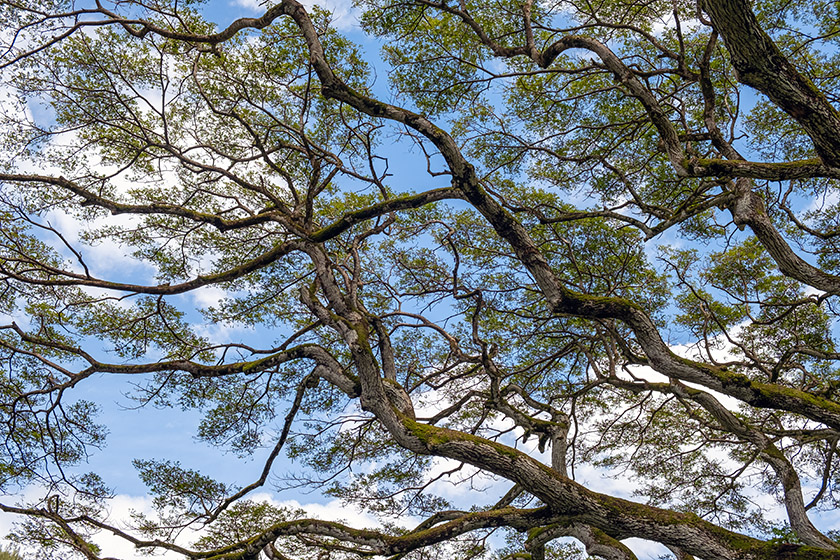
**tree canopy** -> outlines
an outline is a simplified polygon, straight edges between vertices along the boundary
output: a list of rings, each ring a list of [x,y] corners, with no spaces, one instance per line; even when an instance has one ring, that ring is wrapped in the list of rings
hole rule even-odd
[[[102,558],[94,533],[108,531],[143,549],[193,559],[427,558],[558,559],[586,555],[613,560],[636,558],[622,540],[633,537],[661,543],[678,559],[840,559],[840,536],[821,520],[840,505],[840,354],[836,346],[840,284],[840,72],[840,15],[836,2],[793,0],[569,0],[547,1],[359,0],[360,30],[342,34],[328,12],[289,0],[261,3],[263,13],[217,26],[197,0],[1,0],[2,106],[0,185],[1,510],[21,516],[13,537],[43,558]],[[107,431],[82,388],[113,376],[130,376],[134,403],[203,413],[197,438],[265,465],[257,480],[213,480],[198,466],[163,457],[134,460],[158,514],[135,517],[130,528],[109,518],[110,482],[84,468],[87,456],[106,444]],[[374,528],[322,520],[251,498],[255,490],[288,484],[316,488],[381,518]],[[446,478],[478,486],[489,479],[502,491],[470,494],[473,504],[453,503],[435,489]],[[101,243],[113,243],[139,263],[135,269],[97,265],[89,257]],[[578,474],[584,469],[635,484],[629,498]],[[281,455],[301,468],[293,482],[276,480]],[[208,325],[227,325],[227,339],[208,335]],[[198,530],[192,541],[178,537],[186,527]],[[368,35],[364,49],[347,37]]]

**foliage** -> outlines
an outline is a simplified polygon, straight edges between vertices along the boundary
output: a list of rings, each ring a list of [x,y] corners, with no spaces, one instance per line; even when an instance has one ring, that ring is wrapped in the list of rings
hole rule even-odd
[[[261,14],[218,26],[209,19],[215,6],[198,1],[0,1],[0,96],[0,414],[0,510],[19,516],[11,537],[40,558],[108,558],[96,539],[108,531],[142,551],[209,559],[400,558],[514,559],[635,558],[622,540],[634,537],[666,545],[677,559],[840,558],[840,546],[824,514],[840,507],[840,370],[838,360],[840,161],[837,4],[768,0],[548,2],[516,1],[359,0],[359,27],[342,36],[326,11],[286,0],[261,4]],[[151,511],[133,513],[128,528],[108,515],[116,488],[84,464],[106,444],[110,426],[96,418],[107,398],[93,389],[129,378],[128,404],[197,418],[197,440],[262,467],[256,480],[215,480],[210,466],[150,455],[139,445],[132,463],[151,497]],[[264,499],[264,490],[283,497],[302,489],[340,500],[376,523],[320,519]]]
[[[0,549],[0,560],[24,560],[25,558],[20,552],[18,548],[12,547],[7,547],[9,548]]]

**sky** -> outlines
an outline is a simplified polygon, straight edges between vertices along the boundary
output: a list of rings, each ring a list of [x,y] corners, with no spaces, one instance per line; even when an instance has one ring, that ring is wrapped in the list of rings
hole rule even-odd
[[[215,478],[244,485],[258,478],[266,452],[252,460],[243,460],[232,454],[220,454],[218,450],[199,442],[194,438],[200,418],[199,413],[168,410],[151,407],[139,408],[124,395],[131,390],[132,379],[127,376],[101,376],[80,386],[74,396],[98,402],[102,408],[98,420],[110,429],[107,446],[97,454],[92,455],[85,469],[99,473],[117,494],[112,504],[111,517],[115,520],[127,520],[132,510],[151,513],[151,500],[130,461],[135,458],[145,459],[162,458],[180,461],[186,467],[201,465],[202,473]],[[343,508],[337,500],[321,495],[291,490],[278,495],[267,490],[252,496],[275,504],[304,509],[314,516],[334,520],[345,520],[357,526],[374,526],[377,521],[364,513]],[[115,243],[105,243],[86,250],[86,257],[93,266],[103,272],[118,269],[129,276],[148,275],[142,264],[127,257]],[[349,0],[330,0],[323,5],[334,12],[336,26],[374,55],[368,58],[376,62],[375,50],[381,45],[358,30],[358,13]],[[233,19],[259,14],[262,10],[260,4],[252,0],[212,0],[207,6],[207,16],[222,26]],[[606,494],[632,498],[632,483],[625,478],[612,478],[591,467],[580,467],[576,474],[580,481]],[[101,535],[95,539],[105,554],[125,559],[148,558],[135,553],[131,546],[113,536]],[[474,503],[476,490],[442,481],[435,486],[442,495],[465,507]],[[644,560],[666,553],[665,547],[637,539],[624,541]],[[222,325],[216,325],[205,333],[211,338],[235,336],[245,339],[256,334],[244,328],[234,332]],[[212,303],[224,294],[220,290],[208,289],[185,297],[202,306]],[[66,232],[72,241],[76,241],[80,228],[65,216],[57,214],[50,218]],[[373,66],[378,79],[375,92],[387,95],[386,68],[380,64]],[[391,165],[405,167],[418,164],[410,154],[392,153]],[[298,468],[283,457],[274,468],[278,473]],[[11,526],[11,517],[0,513],[0,535],[6,534]],[[502,494],[506,488],[497,487],[488,490],[482,499],[493,500],[493,493]],[[525,446],[537,456],[536,440]],[[405,519],[407,527],[420,520]],[[24,495],[30,494],[38,489],[26,489]],[[513,444],[516,436],[511,436],[509,444]],[[835,517],[840,526],[840,513]],[[425,162],[420,174],[425,173]]]
[[[72,393],[75,398],[95,401],[100,407],[98,422],[107,426],[109,431],[106,447],[90,457],[83,470],[97,472],[117,494],[112,506],[112,520],[128,520],[131,510],[151,513],[151,499],[131,462],[133,458],[150,459],[154,458],[181,461],[184,466],[200,465],[203,473],[215,478],[245,485],[258,478],[263,466],[261,462],[267,453],[257,456],[255,460],[243,460],[232,454],[225,454],[194,439],[201,413],[166,410],[152,407],[136,408],[136,403],[126,397],[134,380],[127,376],[103,376],[82,384]],[[290,492],[281,497],[265,493],[254,495],[259,499],[273,500],[275,504],[302,508],[320,517],[370,525],[374,520],[363,513],[342,509],[336,500],[310,493]],[[142,263],[127,256],[116,243],[105,242],[85,249],[85,258],[94,272],[111,273],[117,270],[128,278],[149,277],[150,271]],[[239,17],[249,17],[263,11],[256,1],[213,0],[207,6],[208,17],[222,25]],[[113,536],[101,535],[94,540],[102,546],[104,554],[126,559],[149,558],[136,553],[132,546]],[[324,6],[334,11],[336,25],[343,30],[352,30],[357,23],[350,1],[330,1]],[[71,242],[76,242],[82,228],[66,215],[54,213],[46,218],[62,230]],[[199,306],[215,303],[223,294],[219,289],[207,288],[186,296]],[[210,325],[205,332],[208,337],[221,339],[231,335],[246,337],[254,334],[247,332],[236,333],[222,325]],[[12,529],[13,516],[0,513],[0,542],[9,542],[1,538]],[[22,497],[38,495],[38,488],[23,489]],[[292,471],[292,466],[281,464],[278,471]],[[12,317],[21,325],[27,324],[23,316]],[[33,104],[29,109],[38,110]]]
[[[252,458],[243,460],[234,454],[226,454],[194,438],[201,418],[200,412],[162,409],[149,406],[138,408],[137,403],[126,397],[136,380],[128,376],[101,375],[79,385],[72,393],[73,398],[93,401],[101,408],[96,420],[107,427],[109,432],[105,447],[92,455],[78,470],[99,473],[117,495],[112,503],[111,519],[128,521],[132,510],[152,514],[151,500],[132,463],[133,459],[167,459],[180,462],[185,468],[200,467],[202,474],[227,482],[244,486],[259,478],[268,449]],[[304,509],[313,516],[333,520],[343,520],[357,526],[375,526],[377,521],[365,513],[341,506],[338,500],[307,491],[287,490],[282,495],[266,492],[254,494],[251,498],[268,500],[275,504]],[[84,256],[93,273],[113,277],[115,273],[126,279],[152,278],[155,270],[128,255],[112,240],[84,248]],[[212,0],[206,4],[206,16],[221,27],[240,17],[251,17],[264,11],[257,1],[246,0]],[[377,50],[379,46],[358,30],[358,13],[350,0],[327,0],[318,4],[333,12],[335,26],[358,42],[365,42],[367,48]],[[123,559],[149,558],[137,553],[131,545],[114,536],[101,534],[93,540],[102,547],[103,554]],[[249,339],[255,336],[253,330],[216,324],[203,326],[203,334],[211,340]],[[67,215],[55,212],[44,218],[63,232],[71,244],[78,243],[83,226]],[[205,288],[182,296],[185,308],[204,307],[216,303],[225,293],[217,288]],[[295,473],[300,468],[281,456],[275,464],[274,472],[279,475]],[[7,542],[3,537],[13,528],[14,516],[0,512],[0,543]],[[394,153],[393,157],[404,170],[417,164],[410,154]],[[445,495],[462,493],[461,487],[441,483],[441,492]],[[38,118],[52,118],[35,103],[27,107]],[[40,495],[39,487],[22,489],[21,498]],[[104,218],[102,225],[132,218],[117,216]],[[27,317],[20,315],[11,318],[25,328]],[[385,92],[386,82],[384,75],[376,83]],[[418,172],[425,176],[425,160]],[[37,173],[46,173],[46,169],[31,169]],[[405,519],[408,524],[420,521]]]

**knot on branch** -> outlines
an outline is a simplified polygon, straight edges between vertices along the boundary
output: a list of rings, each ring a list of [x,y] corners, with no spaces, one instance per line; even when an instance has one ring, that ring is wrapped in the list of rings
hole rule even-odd
[[[416,418],[411,399],[407,393],[400,384],[393,380],[389,379],[383,379],[383,384],[387,398],[392,405],[402,414],[413,420],[417,419]]]
[[[766,213],[764,204],[760,195],[751,191],[748,191],[739,196],[730,207],[730,211],[732,215],[734,224],[742,231],[746,226],[754,224],[759,216]]]

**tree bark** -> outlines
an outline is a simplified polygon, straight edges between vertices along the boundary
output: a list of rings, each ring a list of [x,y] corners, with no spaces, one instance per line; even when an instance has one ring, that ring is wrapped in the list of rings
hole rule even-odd
[[[703,6],[714,27],[723,38],[739,80],[763,93],[800,124],[811,138],[818,155],[827,166],[840,167],[840,142],[836,133],[840,128],[840,114],[808,78],[802,75],[782,53],[770,37],[759,24],[747,0],[704,0]]]

